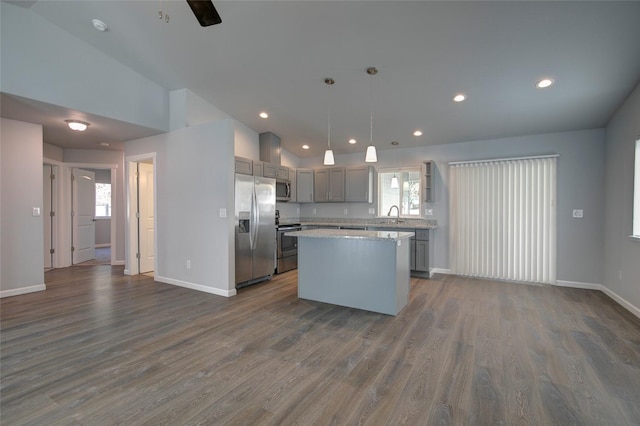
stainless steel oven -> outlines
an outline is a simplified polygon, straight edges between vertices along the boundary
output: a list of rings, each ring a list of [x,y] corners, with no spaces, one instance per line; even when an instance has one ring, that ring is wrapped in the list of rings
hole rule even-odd
[[[297,269],[298,248],[297,243],[297,237],[286,236],[285,233],[294,231],[298,231],[302,229],[301,225],[297,224],[292,224],[288,225],[279,225],[277,228],[277,268],[276,273],[280,273],[295,269]]]

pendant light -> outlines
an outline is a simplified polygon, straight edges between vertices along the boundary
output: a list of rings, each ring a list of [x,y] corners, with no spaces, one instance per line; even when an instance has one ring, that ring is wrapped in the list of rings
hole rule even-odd
[[[390,184],[390,188],[394,189],[398,189],[399,187],[399,182],[395,172],[391,180]],[[392,141],[391,144],[391,145],[395,147],[396,146],[400,144],[396,141]],[[397,156],[394,155],[395,158],[396,156],[396,162],[397,160]]]
[[[327,104],[328,102],[328,146],[325,151],[323,164],[326,166],[329,165],[335,165],[334,156],[330,146],[331,130],[331,125],[330,121],[331,117],[330,110],[330,97],[328,94],[327,98],[328,98]],[[336,82],[331,78],[325,78],[325,84],[327,84],[329,88],[327,91],[330,92],[330,87]]]
[[[365,162],[369,163],[373,163],[377,162],[377,155],[375,146],[373,144],[373,76],[377,74],[378,70],[374,67],[369,67],[366,71],[369,76],[370,74],[371,85],[371,102],[370,125],[370,145],[368,146],[366,151]]]

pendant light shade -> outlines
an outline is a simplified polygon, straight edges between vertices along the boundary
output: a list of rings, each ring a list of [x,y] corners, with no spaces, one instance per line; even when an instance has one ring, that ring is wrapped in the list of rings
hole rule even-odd
[[[334,152],[330,149],[325,150],[323,165],[335,165],[335,162],[333,153]]]
[[[366,151],[365,162],[369,163],[373,162],[377,162],[377,154],[375,146],[371,145],[369,145]]]
[[[395,189],[399,188],[399,184],[397,176],[396,177],[395,173],[391,180],[390,187],[390,188]]]
[[[365,162],[369,163],[373,163],[377,162],[377,154],[375,146],[373,144],[373,81],[372,77],[377,74],[378,70],[374,67],[370,67],[366,69],[366,73],[371,76],[371,102],[370,125],[370,144],[367,148],[365,158]]]
[[[328,146],[325,151],[323,164],[326,166],[335,165],[334,156],[330,146],[331,130],[331,124],[330,103],[329,96],[327,96],[328,100],[327,102],[328,106]],[[335,81],[331,78],[325,78],[325,84],[327,84],[329,88],[333,85]]]

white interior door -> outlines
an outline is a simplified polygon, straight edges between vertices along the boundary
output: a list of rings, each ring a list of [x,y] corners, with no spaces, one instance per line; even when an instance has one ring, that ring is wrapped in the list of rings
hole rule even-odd
[[[95,258],[95,174],[90,171],[74,168],[72,172],[73,201],[72,211],[73,231],[73,264],[81,263]]]
[[[153,164],[139,163],[139,206],[140,220],[139,224],[140,252],[140,273],[150,272],[154,270],[155,250],[154,219],[154,207]]]
[[[51,213],[52,199],[52,186],[51,182],[52,166],[48,165],[43,165],[43,205],[42,212],[44,241],[44,268],[52,268],[52,256],[51,252],[52,246],[52,218],[50,214]]]

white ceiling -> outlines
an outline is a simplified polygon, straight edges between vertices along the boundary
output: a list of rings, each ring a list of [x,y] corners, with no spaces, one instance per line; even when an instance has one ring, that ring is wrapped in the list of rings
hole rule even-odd
[[[290,1],[213,1],[223,20],[220,25],[201,29],[184,0],[142,1],[40,1],[23,3],[29,9],[170,90],[187,88],[260,133],[269,130],[281,137],[283,147],[299,157],[320,156],[327,141],[327,108],[330,101],[332,117],[332,145],[337,153],[364,152],[370,136],[371,84],[373,88],[374,142],[379,149],[389,149],[392,139],[407,147],[602,127],[640,80],[640,2],[558,2],[516,1],[512,2]],[[557,83],[546,91],[534,88],[536,80],[551,76]],[[91,27],[91,18],[103,19],[110,31],[101,34]],[[157,18],[160,6],[171,16],[168,24]],[[459,105],[450,99],[460,91],[469,97]],[[364,71],[368,66],[376,66],[380,73],[371,79]],[[332,77],[336,82],[329,94],[323,78]],[[263,109],[271,115],[266,121],[257,116]],[[423,137],[411,136],[414,129],[422,129]],[[346,143],[351,136],[359,140],[355,146]],[[313,148],[305,152],[300,145],[307,143]]]

